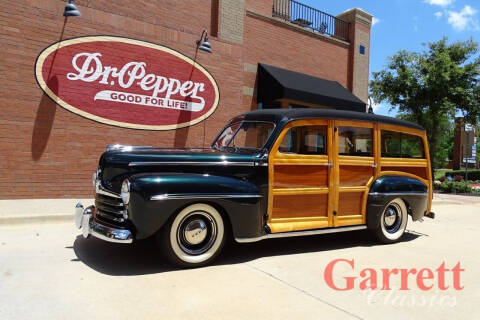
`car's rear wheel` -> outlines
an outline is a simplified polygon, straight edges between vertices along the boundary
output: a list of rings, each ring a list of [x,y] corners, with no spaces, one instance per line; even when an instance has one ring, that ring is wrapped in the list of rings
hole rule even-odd
[[[385,207],[376,224],[376,228],[374,229],[374,233],[379,241],[386,243],[393,243],[399,241],[403,235],[405,231],[408,219],[408,214],[406,206],[403,200],[396,198],[389,202]]]
[[[211,206],[206,204],[198,203],[189,206],[180,211],[175,217],[168,222],[160,236],[159,243],[166,257],[172,264],[182,267],[196,267],[205,265],[209,263],[220,253],[225,241],[225,226],[221,215],[216,209]]]

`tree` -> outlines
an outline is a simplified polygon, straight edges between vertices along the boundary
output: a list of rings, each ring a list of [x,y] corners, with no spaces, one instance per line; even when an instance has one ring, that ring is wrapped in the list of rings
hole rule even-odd
[[[391,109],[397,109],[401,117],[417,123],[426,128],[430,151],[430,155],[433,167],[441,165],[444,159],[445,152],[440,152],[440,145],[446,137],[447,129],[457,113],[462,113],[467,123],[477,123],[480,115],[480,58],[477,54],[479,49],[477,43],[471,40],[449,44],[446,37],[439,41],[426,44],[427,49],[420,53],[401,50],[388,59],[387,69],[372,73],[373,77],[370,86],[372,98],[377,103],[385,101],[391,105]]]

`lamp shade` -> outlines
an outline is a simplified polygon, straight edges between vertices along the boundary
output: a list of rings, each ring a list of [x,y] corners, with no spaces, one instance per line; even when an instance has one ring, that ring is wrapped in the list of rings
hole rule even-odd
[[[81,14],[74,2],[74,0],[70,0],[68,4],[66,4],[64,11],[64,16],[68,17],[69,16],[81,16]]]
[[[198,49],[209,53],[213,53],[212,52],[211,46],[208,40],[208,34],[207,30],[204,30],[199,40],[196,41],[197,46],[199,46]],[[205,38],[204,36],[205,33]]]
[[[212,52],[210,43],[208,41],[204,41],[199,47],[200,50],[205,51],[209,53],[211,53]]]

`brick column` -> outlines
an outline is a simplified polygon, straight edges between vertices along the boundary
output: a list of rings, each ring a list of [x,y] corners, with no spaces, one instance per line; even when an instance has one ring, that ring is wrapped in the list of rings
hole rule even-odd
[[[349,36],[351,45],[349,55],[348,82],[348,86],[349,90],[367,104],[368,102],[369,66],[370,50],[370,33],[373,16],[357,8],[347,10],[347,11],[337,16],[337,17],[350,23]]]
[[[474,144],[478,147],[478,143],[475,138],[478,134],[478,126],[473,126],[473,130],[468,133],[465,130],[465,123],[463,117],[456,117],[455,120],[454,143],[453,158],[453,169],[456,170],[462,169],[462,166],[468,165],[469,168],[477,168],[477,164],[471,164],[471,165],[462,163],[463,158],[469,158],[473,157],[473,152],[472,147]],[[476,153],[476,158],[478,158],[478,149],[479,148],[475,147]],[[467,133],[469,138],[467,141]]]

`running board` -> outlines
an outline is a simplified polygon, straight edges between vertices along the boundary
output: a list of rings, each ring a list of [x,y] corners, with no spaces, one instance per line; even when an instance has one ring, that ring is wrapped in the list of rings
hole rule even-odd
[[[235,238],[236,241],[240,243],[247,243],[260,241],[265,239],[278,238],[290,237],[303,236],[324,234],[342,232],[360,230],[368,229],[366,225],[359,225],[357,226],[353,226],[330,228],[320,229],[300,231],[287,232],[273,233],[266,234],[258,237],[250,238]]]

